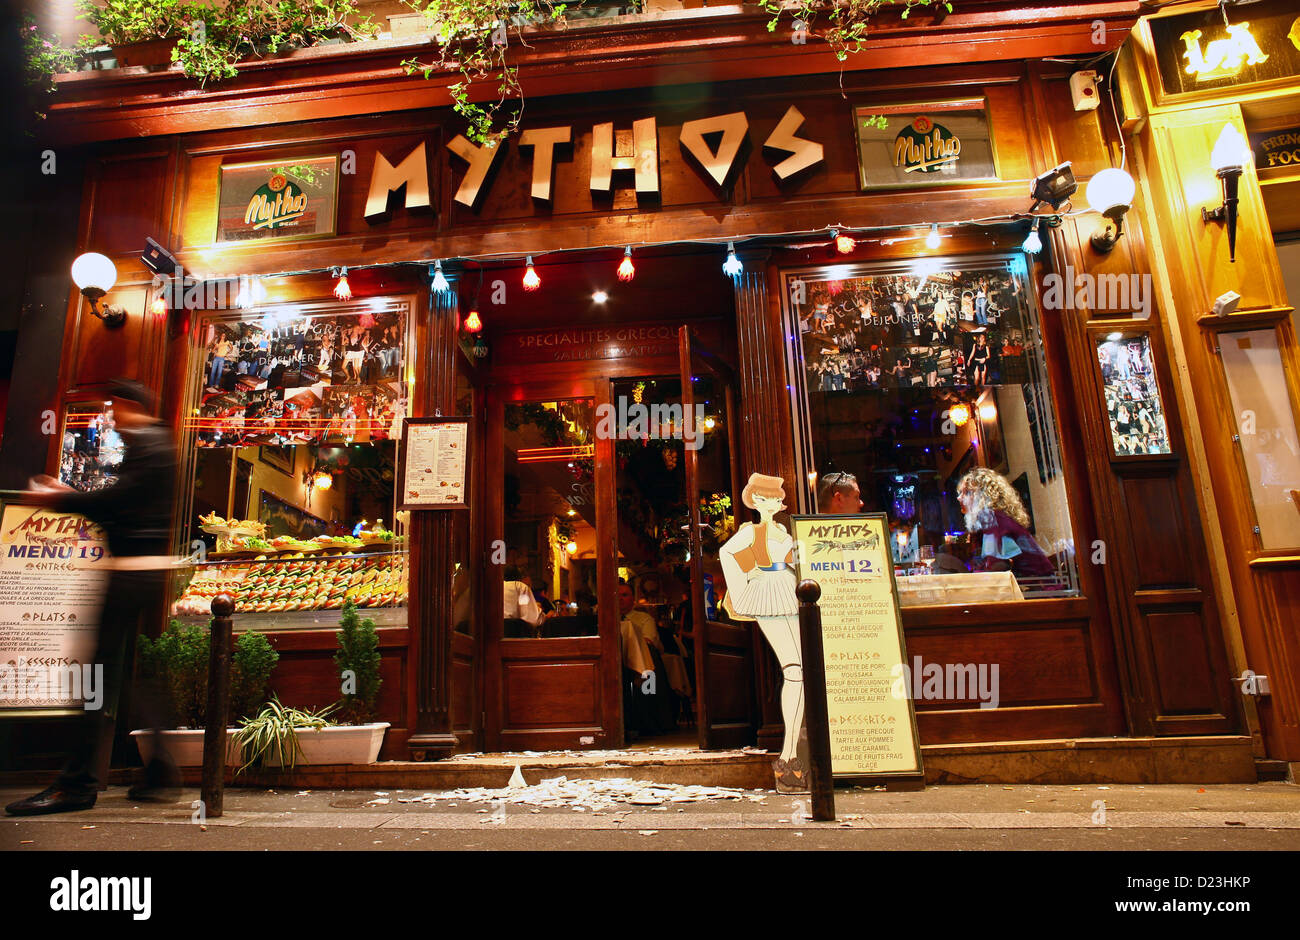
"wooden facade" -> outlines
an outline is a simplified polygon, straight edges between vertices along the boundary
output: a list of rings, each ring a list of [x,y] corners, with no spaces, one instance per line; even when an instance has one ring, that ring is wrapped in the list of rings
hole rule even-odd
[[[382,630],[384,758],[439,757],[455,751],[621,745],[617,621],[602,603],[599,636],[532,641],[527,647],[501,636],[501,570],[488,559],[504,528],[500,498],[503,407],[509,402],[577,394],[608,402],[615,377],[678,374],[677,354],[524,366],[462,357],[456,329],[469,309],[481,310],[490,351],[512,330],[617,322],[691,326],[735,376],[737,477],[758,471],[795,480],[799,416],[790,398],[781,272],[826,260],[827,250],[767,236],[843,226],[859,230],[1025,212],[1030,179],[1067,159],[1081,182],[1118,161],[1120,142],[1111,110],[1074,111],[1068,86],[1071,67],[1041,59],[1116,49],[1138,18],[1139,4],[1115,0],[1024,11],[1016,4],[973,2],[946,20],[887,24],[841,76],[824,46],[791,47],[750,12],[701,16],[687,26],[651,22],[540,37],[523,58],[527,128],[572,127],[572,146],[557,159],[550,202],[530,196],[532,155],[509,139],[472,209],[453,200],[467,167],[446,145],[462,131],[441,83],[400,75],[401,46],[307,51],[247,68],[230,86],[188,92],[174,73],[80,73],[62,82],[48,132],[86,160],[77,248],[111,255],[120,279],[108,300],[129,309],[126,327],[109,332],[70,290],[59,372],[59,407],[94,398],[113,376],[137,377],[162,393],[168,420],[182,426],[192,313],[149,314],[149,273],[137,262],[146,236],[156,238],[198,276],[263,275],[269,304],[329,300],[329,266],[349,265],[355,297],[408,297],[417,325],[406,365],[413,376],[412,414],[454,413],[458,379],[472,391],[476,448],[469,513],[413,513],[409,621]],[[1043,338],[1080,571],[1078,597],[904,609],[908,653],[939,661],[1002,663],[1001,708],[981,709],[970,703],[917,703],[923,744],[1138,736],[1251,735],[1253,715],[1233,685],[1244,638],[1250,664],[1266,649],[1278,704],[1290,695],[1291,711],[1259,709],[1268,748],[1294,759],[1295,648],[1295,558],[1254,554],[1227,522],[1248,510],[1229,448],[1214,440],[1217,386],[1196,379],[1208,369],[1206,301],[1232,285],[1246,297],[1238,314],[1278,325],[1295,381],[1295,337],[1266,237],[1246,229],[1236,265],[1193,266],[1194,253],[1214,251],[1191,207],[1177,206],[1179,154],[1201,148],[1236,105],[1155,111],[1128,144],[1130,165],[1145,181],[1117,249],[1100,255],[1088,243],[1097,215],[1067,217],[1032,272],[1039,287],[1047,273],[1129,274],[1154,272],[1163,288],[1148,321],[1123,308],[1053,310],[1043,315]],[[852,107],[983,97],[998,148],[999,182],[863,193],[858,186]],[[334,236],[243,246],[213,244],[221,165],[353,153],[357,175],[341,177]],[[1138,463],[1112,459],[1094,342],[1098,334],[1149,328],[1170,424],[1171,456]],[[780,740],[775,662],[754,630],[708,636],[709,707],[763,745]],[[618,130],[651,115],[656,121],[659,198],[641,200],[622,179],[607,198],[590,191],[592,126],[611,121]],[[677,146],[683,122],[740,110],[750,127],[738,171],[719,188]],[[433,206],[424,214],[395,206],[379,224],[364,218],[369,180],[379,154],[393,164],[426,145]],[[327,698],[332,632],[271,634],[283,658],[272,684],[287,701]],[[792,105],[804,116],[798,135],[823,145],[823,163],[783,183],[762,143]],[[598,442],[595,461],[602,597],[615,595],[612,443]],[[637,252],[637,279],[602,313],[583,303],[593,267],[614,268],[626,244],[656,246]],[[975,257],[1018,250],[1024,229],[969,224],[953,231],[944,255]],[[474,569],[478,616],[469,634],[452,629],[451,568],[457,560]],[[864,237],[847,261],[903,260],[917,253],[916,241],[885,245]],[[521,255],[534,253],[544,288],[531,294],[517,288]],[[726,240],[741,242],[744,273],[733,280],[719,271]],[[435,295],[428,286],[427,261],[444,258],[454,292]],[[1245,187],[1246,214],[1263,211],[1253,180]],[[486,284],[507,282],[506,304],[490,304]],[[1088,547],[1102,543],[1104,564],[1091,563]],[[52,439],[46,467],[58,466]]]

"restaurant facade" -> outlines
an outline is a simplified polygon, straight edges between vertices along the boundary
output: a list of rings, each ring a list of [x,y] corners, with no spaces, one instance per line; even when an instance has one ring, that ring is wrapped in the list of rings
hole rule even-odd
[[[764,15],[726,7],[677,21],[646,16],[537,35],[519,55],[527,104],[519,130],[495,148],[468,141],[442,81],[405,75],[408,39],[308,50],[247,65],[231,83],[195,90],[178,72],[128,68],[61,76],[44,134],[81,176],[73,256],[96,251],[115,262],[117,281],[102,301],[127,313],[110,327],[70,283],[58,356],[57,405],[15,380],[8,410],[56,408],[60,427],[26,463],[84,486],[108,473],[94,436],[107,382],[124,375],[157,390],[181,451],[174,550],[190,556],[157,618],[203,623],[214,592],[236,592],[235,629],[264,631],[282,656],[271,685],[289,704],[324,705],[338,695],[332,661],[340,606],[350,599],[379,627],[385,760],[435,760],[458,752],[620,748],[628,741],[620,589],[682,642],[679,726],[705,749],[780,746],[779,666],[752,622],[726,616],[717,549],[749,514],[740,496],[751,473],[782,477],[789,513],[815,513],[826,483],[853,475],[866,511],[887,513],[908,657],[916,664],[996,666],[995,701],[972,689],[916,698],[919,734],[932,780],[1254,781],[1258,759],[1297,760],[1296,507],[1267,504],[1295,465],[1296,333],[1272,237],[1266,173],[1245,166],[1233,262],[1219,224],[1200,217],[1222,201],[1210,156],[1223,125],[1295,115],[1295,70],[1247,89],[1173,90],[1162,83],[1162,26],[1132,2],[1062,3],[1006,26],[1012,5],[971,1],[943,20],[885,21],[842,71],[828,47],[766,31]],[[466,488],[438,509],[400,509],[403,418],[465,418]],[[958,483],[984,468],[1017,494],[1042,565],[978,567]],[[1258,462],[1223,415],[1253,410],[1276,462]],[[559,616],[528,624],[513,584],[555,600]],[[1112,190],[1089,182],[1122,166],[1138,183],[1093,211]],[[1268,358],[1212,359],[1232,339]],[[1262,368],[1286,379],[1257,389],[1242,377]],[[1248,669],[1272,682],[1267,696],[1236,680]],[[1233,311],[1210,312],[1229,288],[1241,296]]]

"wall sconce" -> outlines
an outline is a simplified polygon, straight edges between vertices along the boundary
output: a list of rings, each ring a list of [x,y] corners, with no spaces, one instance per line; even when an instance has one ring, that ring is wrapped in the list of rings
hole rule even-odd
[[[87,299],[91,313],[102,320],[107,327],[117,327],[124,323],[126,318],[126,310],[121,307],[100,305],[100,301],[115,284],[117,274],[115,266],[109,258],[99,253],[89,252],[81,255],[72,263],[71,275],[81,294]]]
[[[1235,263],[1235,249],[1239,200],[1238,196],[1239,182],[1251,153],[1246,142],[1234,125],[1230,123],[1225,125],[1211,153],[1211,164],[1222,183],[1223,203],[1213,210],[1202,208],[1203,222],[1207,224],[1213,222],[1226,223],[1230,258],[1230,263]]]
[[[1133,178],[1121,168],[1106,168],[1095,175],[1087,182],[1085,197],[1090,207],[1101,213],[1108,221],[1104,230],[1093,234],[1090,240],[1092,247],[1098,252],[1104,254],[1112,251],[1123,233],[1122,228],[1124,216],[1132,205],[1136,188]]]

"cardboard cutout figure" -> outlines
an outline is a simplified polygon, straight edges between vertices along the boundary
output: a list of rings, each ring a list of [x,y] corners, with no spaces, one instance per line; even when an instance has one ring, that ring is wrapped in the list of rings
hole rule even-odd
[[[803,725],[804,705],[801,640],[799,626],[793,539],[785,527],[773,520],[774,515],[786,508],[782,477],[753,473],[742,494],[742,503],[758,513],[758,523],[744,523],[718,552],[727,587],[724,609],[735,618],[755,621],[775,653],[782,670],[781,703],[785,734],[780,755],[773,765],[777,789],[782,792],[809,792],[807,768],[797,755],[799,736]]]

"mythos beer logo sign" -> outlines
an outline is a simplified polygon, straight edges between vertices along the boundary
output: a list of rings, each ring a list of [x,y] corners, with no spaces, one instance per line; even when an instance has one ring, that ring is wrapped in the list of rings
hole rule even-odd
[[[897,134],[894,143],[894,166],[908,172],[935,173],[947,166],[955,166],[959,159],[962,145],[961,139],[944,126],[921,114]]]
[[[266,183],[257,189],[250,200],[243,220],[254,229],[266,229],[271,230],[294,225],[307,212],[308,196],[282,173],[274,173]]]

